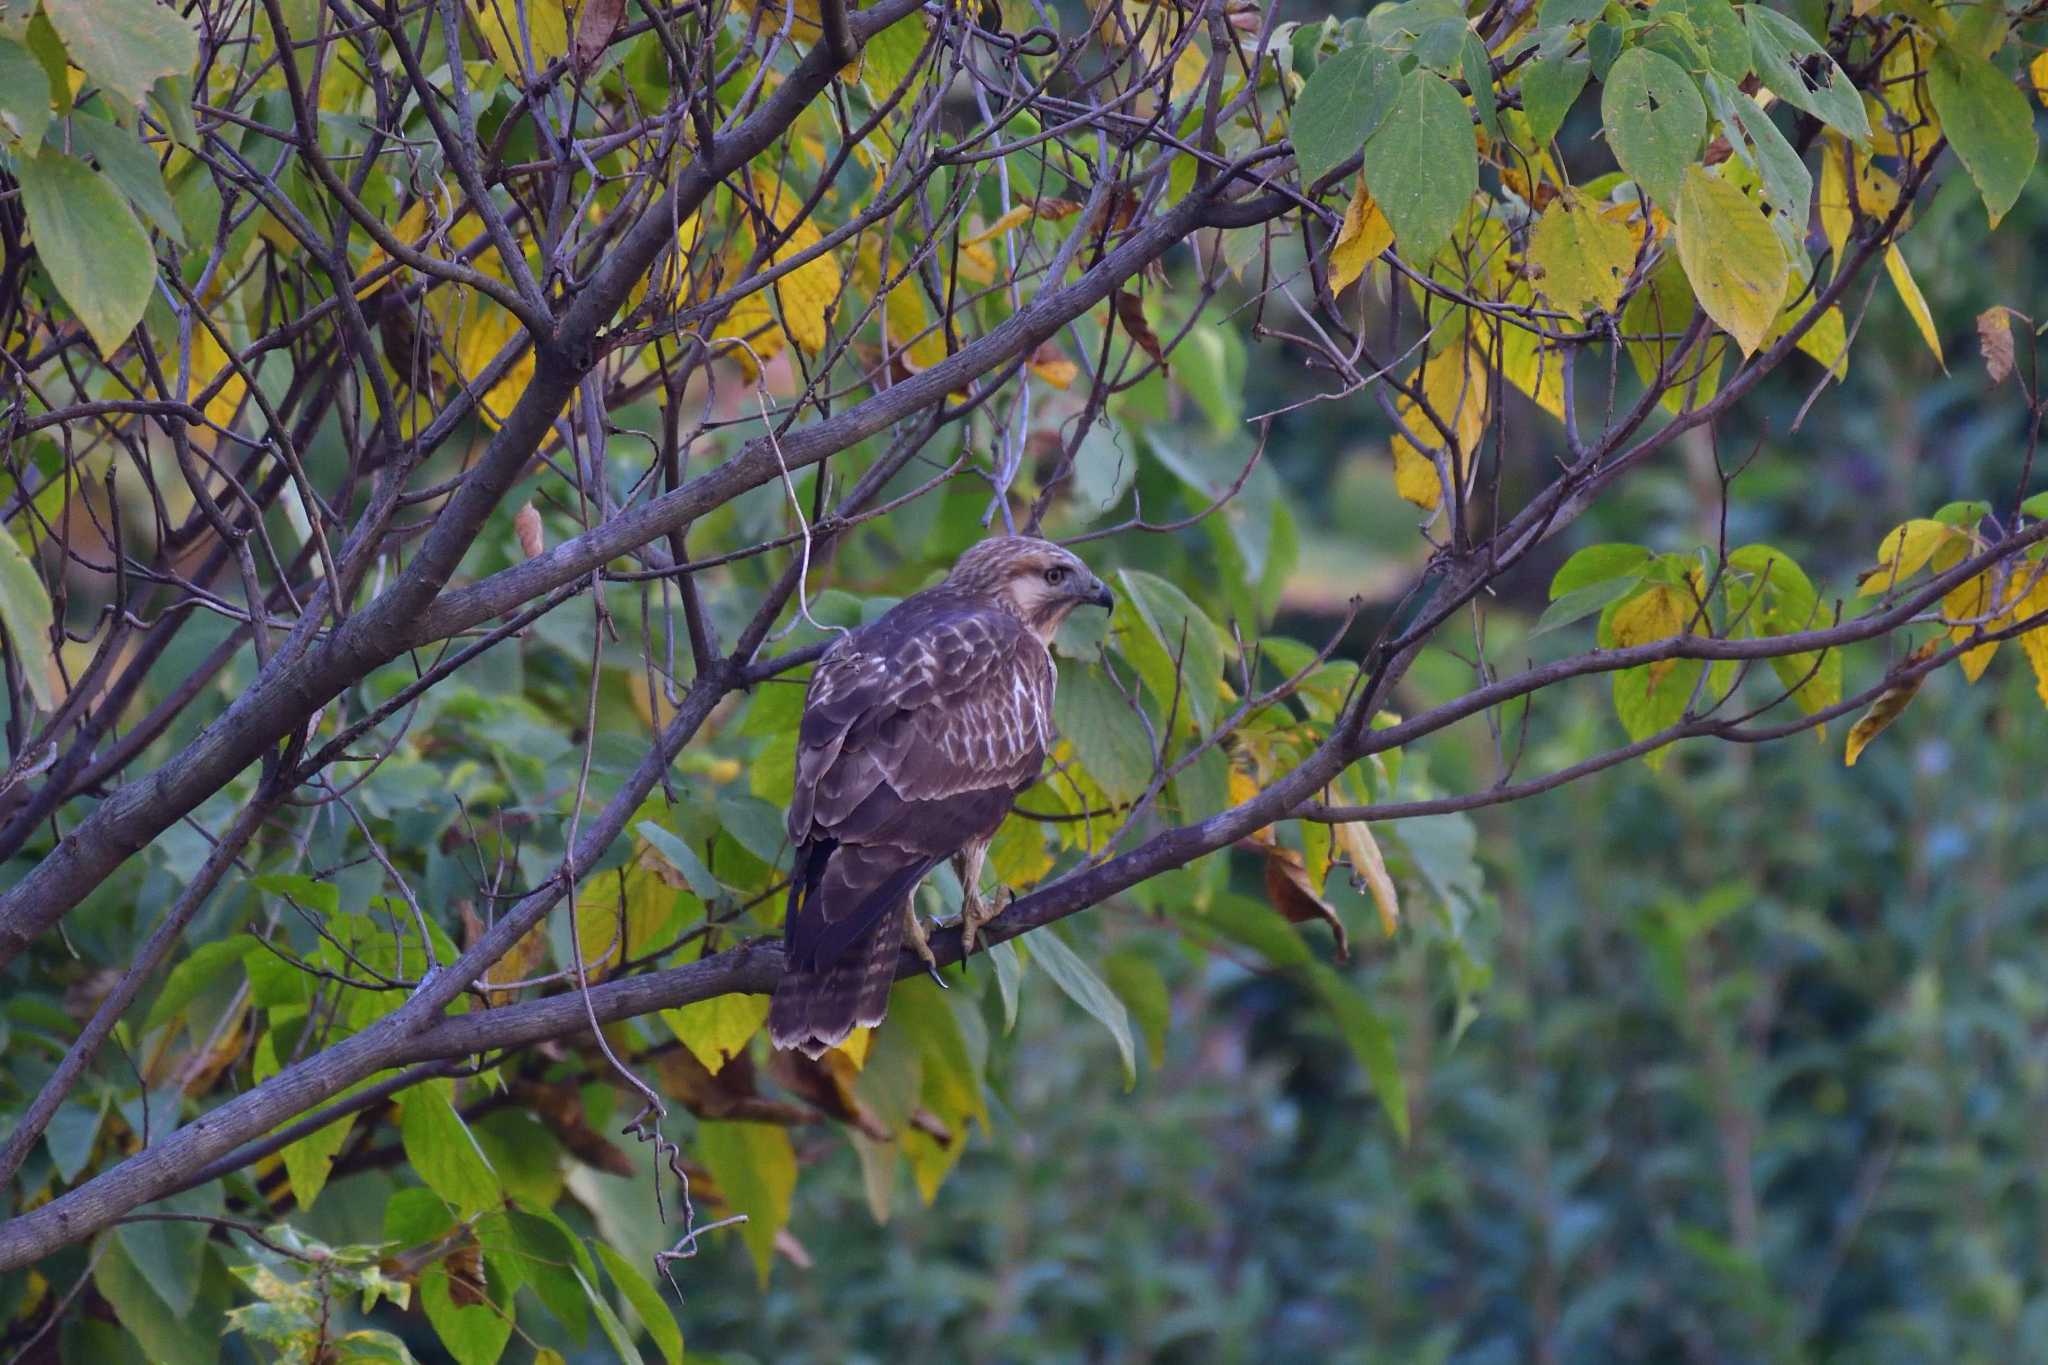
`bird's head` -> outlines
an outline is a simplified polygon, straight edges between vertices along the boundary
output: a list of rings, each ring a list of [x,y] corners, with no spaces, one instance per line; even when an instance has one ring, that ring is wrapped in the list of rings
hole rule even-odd
[[[1049,643],[1068,614],[1078,606],[1113,607],[1113,598],[1107,586],[1075,554],[1049,541],[1032,536],[999,536],[985,540],[965,551],[947,578],[948,586],[989,599],[1024,622],[1042,642]]]

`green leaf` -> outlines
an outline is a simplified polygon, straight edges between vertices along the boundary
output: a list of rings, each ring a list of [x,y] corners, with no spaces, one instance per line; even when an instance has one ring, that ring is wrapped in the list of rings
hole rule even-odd
[[[1871,132],[1861,95],[1826,50],[1797,22],[1758,3],[1741,6],[1741,13],[1748,29],[1757,72],[1766,87],[1796,108],[1810,114],[1859,142],[1868,140]],[[1807,72],[1815,64],[1823,72],[1818,82]]]
[[[1305,84],[1294,110],[1290,132],[1304,186],[1320,179],[1361,149],[1381,125],[1393,101],[1395,90],[1395,59],[1386,51],[1372,44],[1359,44],[1341,51],[1320,64]]]
[[[5,135],[11,151],[18,157],[33,155],[41,145],[44,134],[52,120],[49,80],[41,64],[27,49],[4,37],[0,37],[0,133]]]
[[[652,848],[663,859],[681,875],[691,891],[706,902],[722,897],[726,889],[719,883],[692,848],[681,838],[652,820],[639,822],[634,829]]]
[[[1927,73],[1928,86],[1941,126],[1980,191],[1994,229],[2016,201],[2033,168],[2038,150],[2031,109],[2024,95],[1995,65],[1980,57],[1943,43],[1934,51]]]
[[[1554,305],[1581,318],[1587,310],[1614,313],[1635,260],[1635,238],[1624,224],[1602,216],[1593,205],[1567,193],[1545,210],[1531,233],[1527,260],[1542,272],[1536,285]]]
[[[420,1276],[420,1304],[443,1345],[458,1365],[496,1365],[511,1335],[513,1325],[509,1313],[495,1302],[495,1293],[484,1303],[462,1305],[453,1301],[453,1278],[445,1262],[428,1267]]]
[[[174,1017],[225,973],[240,966],[253,941],[242,934],[201,944],[173,969],[145,1019],[144,1032],[152,1030]]]
[[[156,278],[156,261],[147,235],[130,207],[109,181],[75,158],[46,145],[36,157],[16,163],[22,198],[37,251],[63,299],[79,317],[103,354],[111,355],[140,321]]]
[[[1130,803],[1143,793],[1153,777],[1153,752],[1140,717],[1126,698],[1098,669],[1069,665],[1063,668],[1055,694],[1055,724],[1058,734],[1070,742],[1086,773],[1113,802]]]
[[[428,1081],[405,1093],[402,1103],[401,1139],[408,1162],[427,1187],[457,1209],[460,1217],[472,1217],[497,1206],[503,1197],[497,1176],[467,1126],[453,1108],[454,1082],[444,1079]]]
[[[51,646],[52,604],[43,581],[13,535],[0,533],[0,628],[4,628],[37,708],[47,713],[57,706],[55,657]]]
[[[43,0],[43,9],[71,58],[90,78],[131,106],[140,107],[159,77],[189,75],[198,59],[197,36],[177,9],[153,0]]]
[[[1252,949],[1277,967],[1307,966],[1314,958],[1300,935],[1267,905],[1240,894],[1227,894],[1216,897],[1206,910],[1189,919],[1189,923],[1208,928]]]
[[[1222,636],[1212,621],[1173,583],[1140,570],[1119,570],[1120,592],[1110,626],[1119,648],[1136,668],[1162,713],[1177,704],[1177,721],[1184,726],[1189,716],[1206,728],[1217,706],[1223,663]]]
[[[124,1329],[135,1339],[153,1365],[213,1365],[219,1358],[221,1344],[217,1324],[206,1316],[183,1313],[166,1304],[130,1259],[119,1236],[102,1237],[93,1281]]]
[[[1490,59],[1485,45],[1470,28],[1460,25],[1462,31],[1460,73],[1471,92],[1475,111],[1489,140],[1497,142],[1501,137],[1496,94],[1493,87]]]
[[[1590,62],[1582,57],[1559,56],[1538,60],[1527,69],[1520,82],[1523,107],[1535,139],[1539,145],[1548,143],[1554,136],[1586,85],[1590,74]]]
[[[696,1152],[717,1185],[727,1207],[748,1217],[737,1230],[752,1255],[760,1284],[765,1288],[773,1260],[775,1234],[787,1223],[797,1176],[797,1164],[787,1131],[779,1125],[750,1122],[706,1122],[700,1125]]]
[[[1706,77],[1707,89],[1733,149],[1754,170],[1762,182],[1765,195],[1773,207],[1802,226],[1806,220],[1812,196],[1812,178],[1802,160],[1764,109],[1727,80],[1711,73]]]
[[[90,1163],[107,1106],[104,1094],[90,1104],[71,1099],[60,1106],[51,1116],[42,1136],[58,1174],[67,1185],[74,1182],[79,1174]]]
[[[280,1153],[295,1200],[301,1210],[310,1209],[323,1189],[335,1158],[347,1140],[355,1120],[355,1115],[347,1115],[286,1146]]]
[[[1310,966],[1311,980],[1335,1019],[1341,1036],[1359,1061],[1400,1140],[1405,1144],[1411,1132],[1404,1080],[1390,1030],[1369,1003],[1341,974],[1319,961]]]
[[[1469,112],[1464,101],[1444,79],[1419,69],[1404,76],[1382,124],[1365,147],[1364,172],[1368,188],[1395,231],[1397,248],[1403,257],[1418,262],[1429,260],[1444,245],[1463,216],[1478,184],[1477,151]]]
[[[684,1359],[683,1338],[672,1314],[655,1287],[633,1263],[603,1240],[598,1238],[592,1244],[610,1277],[641,1322],[669,1365],[682,1365]]]
[[[135,1268],[166,1306],[180,1315],[189,1313],[197,1299],[210,1228],[203,1222],[144,1218],[118,1225],[115,1233]],[[139,1213],[178,1213],[217,1216],[223,1209],[222,1188],[217,1180],[191,1191],[170,1196],[142,1207]]]
[[[1555,574],[1549,588],[1549,596],[1554,600],[1592,585],[1622,578],[1632,578],[1640,575],[1652,559],[1651,551],[1639,545],[1623,543],[1603,543],[1582,548],[1571,555]]]
[[[1148,1058],[1155,1069],[1163,1065],[1166,1035],[1171,1022],[1171,1001],[1163,976],[1151,961],[1129,949],[1111,954],[1103,964],[1109,984],[1130,1012],[1146,1041]]]
[[[1711,318],[1731,334],[1746,355],[1755,352],[1777,318],[1791,267],[1780,241],[1762,211],[1730,181],[1695,165],[1684,168],[1677,213],[1679,257],[1699,303]]]
[[[577,1270],[576,1277],[603,1332],[613,1348],[614,1358],[624,1365],[642,1365],[642,1359],[632,1338],[608,1301],[581,1272]]]
[[[1622,670],[1614,675],[1612,698],[1615,711],[1631,741],[1640,740],[1680,722],[1692,698],[1704,666],[1700,660],[1681,659]],[[1669,751],[1668,747],[1644,756],[1651,769],[1660,768]]]
[[[1602,117],[1608,141],[1622,169],[1660,203],[1667,206],[1677,201],[1683,171],[1698,159],[1706,130],[1706,110],[1691,76],[1673,60],[1639,46],[1621,53],[1610,69],[1602,93]]]
[[[1570,591],[1550,603],[1540,615],[1530,630],[1528,638],[1532,639],[1600,612],[1623,595],[1630,593],[1641,580],[1639,576],[1626,576],[1596,583]]]
[[[74,113],[67,124],[74,149],[90,156],[136,208],[173,242],[184,245],[183,227],[164,182],[156,155],[132,132],[106,120],[82,113]]]
[[[992,975],[996,986],[1003,1015],[1003,1031],[1006,1037],[1014,1030],[1017,1021],[1023,963],[1013,942],[1006,941],[992,945],[985,954],[993,969]]]
[[[1028,945],[1032,958],[1067,996],[1105,1026],[1115,1041],[1124,1070],[1126,1090],[1136,1083],[1135,1050],[1128,1012],[1122,1001],[1082,958],[1060,939],[1055,931],[1047,929],[1031,936]]]
[[[1586,23],[1598,18],[1606,9],[1608,0],[1543,0],[1538,12],[1538,27],[1544,30],[1574,23]]]

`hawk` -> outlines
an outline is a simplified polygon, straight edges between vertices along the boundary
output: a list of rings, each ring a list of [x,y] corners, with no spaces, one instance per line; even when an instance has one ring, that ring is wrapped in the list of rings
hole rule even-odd
[[[968,548],[942,583],[899,602],[876,621],[844,635],[824,654],[810,681],[797,738],[797,772],[786,824],[795,852],[785,923],[786,968],[773,994],[768,1028],[775,1046],[815,1057],[882,1019],[905,936],[929,963],[936,964],[912,905],[917,886],[942,860],[953,859],[963,888],[963,952],[971,951],[976,930],[994,915],[977,891],[988,844],[1020,793],[1036,782],[1053,738],[1055,671],[1047,646],[1067,615],[1080,605],[1112,606],[1109,589],[1070,551],[1035,536],[997,536]]]

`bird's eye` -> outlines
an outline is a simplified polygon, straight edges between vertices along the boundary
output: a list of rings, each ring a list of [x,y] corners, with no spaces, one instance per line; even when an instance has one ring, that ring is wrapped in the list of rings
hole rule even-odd
[[[1064,565],[1053,565],[1044,570],[1044,579],[1050,585],[1057,586],[1065,580],[1069,571]]]

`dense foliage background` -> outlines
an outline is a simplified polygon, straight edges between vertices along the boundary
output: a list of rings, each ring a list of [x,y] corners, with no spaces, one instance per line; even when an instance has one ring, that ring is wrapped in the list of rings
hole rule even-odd
[[[837,459],[729,496],[686,529],[466,622],[501,643],[414,698],[424,645],[358,678],[305,726],[118,865],[31,947],[0,959],[0,1143],[48,1084],[167,908],[218,881],[35,1142],[15,1155],[0,1218],[22,1220],[323,1054],[372,1035],[442,968],[542,890],[659,744],[701,721],[596,862],[446,1024],[485,1029],[537,975],[565,1003],[577,974],[615,993],[707,966],[737,991],[649,1002],[601,1031],[576,1014],[531,1041],[423,1063],[349,1121],[245,1160],[0,1276],[0,1361],[650,1360],[1984,1361],[2027,1359],[2048,1338],[2048,669],[2018,640],[1975,682],[1944,666],[1850,768],[1849,715],[1770,745],[1693,739],[1562,789],[1472,811],[1363,822],[1289,818],[948,970],[948,994],[912,978],[863,1047],[815,1067],[771,1053],[748,944],[771,936],[804,651],[930,581],[994,520],[990,487],[1079,546],[1120,590],[1107,632],[1061,642],[1064,782],[1049,779],[1006,829],[994,866],[1004,885],[1054,889],[1109,851],[1088,810],[1155,798],[1134,843],[1251,799],[1328,741],[1360,662],[1418,610],[1417,583],[1483,549],[1496,498],[1511,511],[1552,488],[1568,438],[1546,395],[1546,370],[1488,384],[1482,418],[1454,393],[1442,446],[1417,463],[1418,406],[1336,388],[1340,296],[1408,338],[1418,303],[1388,257],[1334,278],[1372,203],[1352,160],[1295,222],[1135,265],[1114,299],[1032,349],[942,425],[905,413]],[[50,234],[2,196],[12,417],[2,545],[10,765],[0,819],[9,894],[127,771],[150,775],[203,746],[216,718],[272,675],[233,608],[270,590],[270,611],[320,600],[306,503],[267,503],[257,522],[286,553],[143,546],[190,456],[278,426],[308,367],[241,383],[206,318],[253,367],[264,330],[322,297],[302,240],[217,187],[258,175],[221,149],[239,99],[280,129],[293,123],[283,80],[215,73],[221,105],[195,106],[221,164],[195,171],[153,79],[126,102],[73,68],[68,125],[164,254],[134,339],[110,345],[91,300],[52,274]],[[1879,154],[1920,196],[1887,225],[1839,237],[1823,163],[1832,121],[1779,112],[1820,183],[1812,224],[1774,223],[1820,266],[1898,231],[1901,274],[1871,269],[1830,315],[1838,343],[1779,349],[1766,376],[1712,421],[1678,434],[1404,658],[1380,725],[1453,706],[1478,685],[1608,644],[1617,607],[1686,583],[1703,547],[1776,546],[1816,585],[1823,623],[1874,609],[1858,576],[1902,553],[1887,533],[1972,498],[1942,532],[1976,550],[2041,522],[2032,316],[2048,316],[2048,189],[2025,170],[1995,233],[1984,229],[1998,175],[1949,158],[1921,185],[1910,131]],[[423,614],[694,486],[660,466],[663,439],[716,472],[912,380],[1020,307],[998,286],[953,310],[930,270],[897,303],[887,251],[947,237],[885,218],[883,254],[822,256],[719,339],[750,338],[670,390],[637,351],[575,400],[602,393],[601,413],[535,425],[541,459],[498,460],[534,375],[490,279],[406,298],[366,292],[382,375],[440,513],[448,488],[503,463],[501,510]],[[1376,755],[1327,795],[1334,802],[1431,802],[1608,755],[1689,715],[1687,695],[1632,714],[1604,672]],[[682,87],[635,14],[690,27],[693,5],[633,8],[611,56],[525,60],[489,49],[489,11],[472,4],[467,77],[501,131],[568,88],[598,92],[564,115],[602,156],[603,121]],[[211,601],[113,706],[116,762],[85,744],[82,773],[30,742],[134,642],[91,635],[146,590],[77,561],[132,543],[132,564]],[[434,266],[491,260],[427,216],[442,168],[417,105],[368,88],[298,111],[339,158],[378,123],[410,129],[413,180],[371,184],[379,221],[426,236]],[[1527,110],[1490,109],[1484,211],[1454,202],[1454,255],[1513,232],[1515,266],[1440,279],[1532,310],[1537,186],[1510,182]],[[1403,12],[1488,32],[1504,93],[1519,23],[1579,62],[1607,21],[1648,54],[1669,8],[1475,5]],[[1651,219],[1592,93],[1559,113],[1558,179],[1637,226],[1624,265],[1672,222]],[[1203,750],[1175,711],[1193,651],[1229,686],[1239,640],[1266,641],[1272,686],[1329,642],[1334,662],[1257,715],[1229,719],[1229,691],[1198,705],[1227,741]],[[1784,679],[1782,711],[1818,712],[1913,668],[1912,643],[1952,638],[1932,609],[1827,673]],[[1051,156],[1012,154],[922,209],[952,230],[942,263],[954,284],[1019,177]],[[305,418],[304,467],[354,483],[390,412],[364,386]],[[1855,23],[1980,44],[1988,20],[1908,2],[1787,8],[1871,61]],[[1580,412],[1609,364],[1621,405],[1656,406],[1638,329],[1587,297]],[[820,177],[822,114],[784,144],[790,184],[828,183],[827,232],[862,210],[888,163],[872,155]],[[1587,611],[1552,606],[1573,552],[1623,541],[1663,560]],[[741,244],[709,244],[757,273],[780,199],[758,163],[716,192]],[[1288,30],[1289,76],[1360,53],[1368,30],[1348,11]],[[1074,233],[1079,203],[1043,199],[1012,223],[1022,280]],[[178,354],[171,414],[196,433],[192,448],[134,426],[102,430]],[[22,571],[47,583],[55,697],[23,671]],[[791,577],[828,492],[884,509],[821,551],[815,574]],[[0,81],[16,51],[47,65],[52,17],[0,11]],[[432,516],[353,566],[367,599],[400,574]],[[839,129],[887,100],[865,67],[832,87]],[[20,100],[0,100],[0,151],[11,177],[32,154]],[[163,180],[89,139],[138,128],[171,171]],[[2012,373],[1979,355],[1981,315],[2014,309]],[[686,712],[717,660],[693,636],[750,643],[694,720]],[[271,778],[359,721],[349,751],[281,791]],[[1785,208],[1748,149],[1694,152]],[[717,7],[720,60],[764,33],[749,6]],[[2039,94],[2035,10],[1998,56]],[[344,273],[392,272],[337,211]],[[1688,343],[1748,374],[1684,293]],[[793,81],[818,5],[761,67]],[[505,131],[495,168],[569,153]],[[324,209],[311,173],[275,174],[309,219]],[[286,0],[257,8],[293,26],[343,8]],[[1189,188],[1159,175],[1137,234]],[[1438,481],[1483,441],[1483,478]]]

